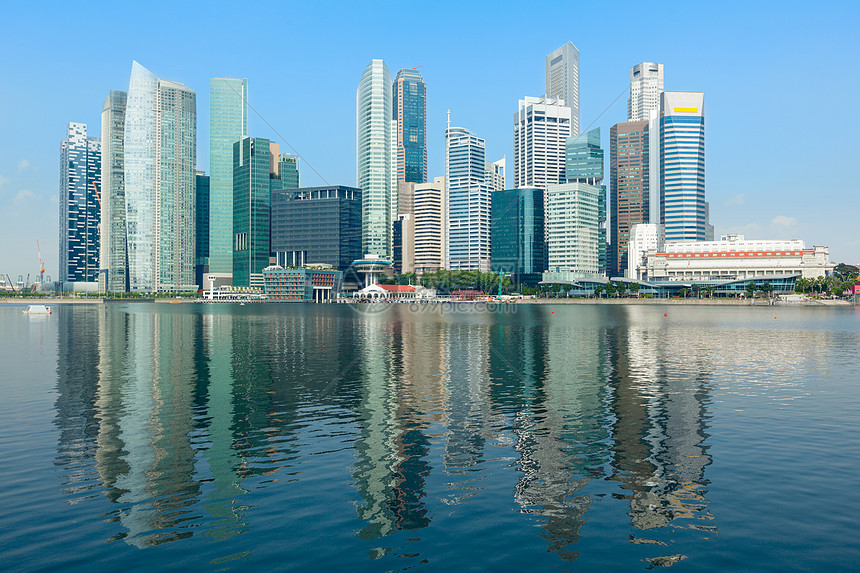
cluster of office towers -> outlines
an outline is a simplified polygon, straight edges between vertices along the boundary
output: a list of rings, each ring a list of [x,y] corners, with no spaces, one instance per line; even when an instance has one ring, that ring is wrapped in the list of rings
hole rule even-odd
[[[286,267],[322,263],[344,270],[367,254],[394,261],[397,271],[421,273],[443,269],[510,272],[517,282],[538,282],[545,273],[572,278],[601,274],[620,277],[627,267],[627,247],[635,224],[659,224],[661,238],[704,240],[712,238],[704,195],[704,121],[702,92],[664,92],[662,64],[642,63],[631,68],[627,121],[613,126],[610,133],[610,230],[607,238],[607,198],[599,128],[580,134],[579,85],[580,54],[571,42],[546,56],[546,91],[542,97],[523,97],[514,116],[514,189],[505,189],[505,160],[487,161],[484,140],[465,128],[448,125],[445,131],[445,173],[428,182],[426,134],[426,85],[418,69],[401,69],[393,81],[383,60],[372,60],[361,75],[356,96],[356,187],[336,186],[300,188],[299,157],[280,153],[277,143],[248,135],[248,80],[215,78],[210,81],[210,174],[196,171],[196,93],[184,86],[159,78],[134,61],[128,92],[112,90],[103,105],[100,140],[86,136],[86,125],[71,123],[61,149],[60,251],[61,281],[97,283],[101,291],[184,291],[207,287],[204,276],[237,286],[262,286],[262,270],[273,262]]]

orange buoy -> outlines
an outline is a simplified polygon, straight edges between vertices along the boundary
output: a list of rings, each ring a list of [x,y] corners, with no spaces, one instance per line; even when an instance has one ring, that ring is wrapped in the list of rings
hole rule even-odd
[[[667,317],[669,315],[666,313],[664,313],[664,317]]]

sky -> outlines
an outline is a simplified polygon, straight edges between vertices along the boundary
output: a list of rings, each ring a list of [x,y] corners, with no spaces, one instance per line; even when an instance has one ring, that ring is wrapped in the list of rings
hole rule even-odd
[[[427,84],[427,129],[429,178],[443,174],[445,114],[450,109],[452,125],[465,127],[485,139],[489,161],[508,156],[508,185],[513,175],[513,118],[520,97],[544,95],[545,55],[571,40],[581,52],[580,101],[582,127],[600,128],[608,165],[609,128],[625,119],[630,66],[643,61],[663,62],[666,90],[704,91],[706,121],[706,194],[716,235],[741,232],[749,239],[802,239],[809,245],[828,245],[833,262],[860,263],[860,191],[857,99],[860,92],[860,2],[561,2],[529,5],[521,2],[253,2],[238,12],[236,2],[49,2],[14,2],[0,8],[0,263],[0,274],[38,275],[37,239],[49,276],[58,277],[59,152],[68,122],[86,122],[90,136],[99,137],[101,105],[111,89],[127,90],[132,61],[137,60],[159,77],[179,82],[197,91],[198,168],[208,171],[209,79],[215,77],[249,78],[251,136],[269,138],[302,157],[302,185],[355,184],[355,93],[362,71],[373,57],[384,59],[393,77],[400,68],[419,67]]]

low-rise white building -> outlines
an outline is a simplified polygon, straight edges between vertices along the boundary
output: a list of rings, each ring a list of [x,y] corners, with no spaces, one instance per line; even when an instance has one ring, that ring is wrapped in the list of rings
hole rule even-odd
[[[730,234],[722,236],[720,241],[666,241],[660,249],[649,250],[646,256],[645,271],[642,279],[650,281],[697,281],[720,280],[746,280],[795,275],[804,278],[813,278],[830,275],[835,265],[830,262],[828,246],[818,246],[808,249],[802,240],[745,240],[743,235]]]
[[[628,249],[628,265],[624,272],[624,277],[638,280],[642,280],[645,271],[646,257],[647,253],[652,251],[656,252],[659,248],[661,239],[660,234],[661,226],[654,223],[639,223],[631,226],[629,234]]]

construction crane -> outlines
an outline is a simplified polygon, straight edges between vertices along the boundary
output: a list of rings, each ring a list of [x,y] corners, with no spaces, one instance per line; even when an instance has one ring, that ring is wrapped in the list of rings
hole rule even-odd
[[[7,273],[6,276],[8,283],[14,293],[15,291],[16,293],[15,284]]]
[[[424,66],[423,64],[412,68],[414,70],[416,70],[421,67],[425,67]]]
[[[40,284],[44,286],[44,279],[45,267],[43,263],[40,250],[39,242],[37,238],[37,252],[39,257],[40,275]]]
[[[100,195],[95,183],[95,181],[92,182],[92,183],[96,196],[98,202],[100,207],[100,209],[102,205]]]

